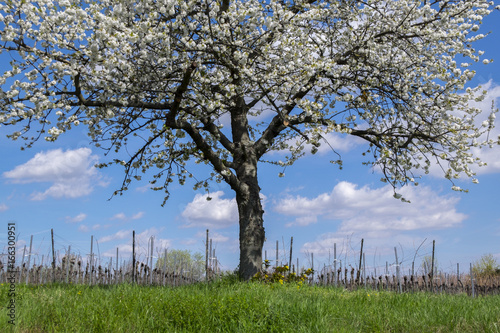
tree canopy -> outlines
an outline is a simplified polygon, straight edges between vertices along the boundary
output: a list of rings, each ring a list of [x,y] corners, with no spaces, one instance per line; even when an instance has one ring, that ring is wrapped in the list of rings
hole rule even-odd
[[[10,137],[24,139],[28,148],[41,137],[51,142],[75,126],[86,126],[92,142],[113,154],[128,148],[128,158],[116,158],[100,166],[118,163],[125,167],[125,175],[121,193],[133,179],[152,173],[151,185],[169,198],[168,185],[175,180],[182,184],[191,176],[188,160],[209,164],[214,171],[207,179],[196,182],[195,189],[209,185],[208,180],[225,181],[236,193],[240,224],[240,274],[247,280],[261,268],[264,232],[256,165],[272,150],[288,151],[286,161],[273,161],[280,166],[288,166],[301,156],[307,143],[314,153],[328,132],[360,137],[369,143],[368,154],[372,166],[381,168],[385,180],[396,186],[415,182],[416,175],[428,173],[433,162],[442,166],[445,177],[451,180],[462,175],[475,177],[470,165],[483,163],[471,154],[471,147],[493,146],[497,141],[484,135],[493,127],[495,112],[483,124],[475,121],[481,110],[470,106],[469,101],[482,97],[481,91],[464,87],[476,73],[467,67],[473,62],[489,63],[472,44],[485,36],[478,32],[482,19],[492,11],[493,2],[481,0],[418,1],[340,0],[335,1],[183,0],[42,0],[34,1],[12,0],[0,4],[1,52],[9,53],[11,69],[0,75],[0,124],[15,125]],[[331,162],[342,164],[338,157]]]
[[[165,272],[190,274],[192,276],[200,280],[205,273],[206,275],[205,258],[200,252],[191,253],[189,250],[180,250],[172,249],[174,250],[169,250],[160,255],[154,267]]]

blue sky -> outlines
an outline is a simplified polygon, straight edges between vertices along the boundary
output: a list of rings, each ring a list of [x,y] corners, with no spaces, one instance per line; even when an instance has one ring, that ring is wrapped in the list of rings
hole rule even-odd
[[[392,188],[380,182],[381,173],[363,165],[362,153],[366,147],[362,142],[332,135],[329,142],[342,156],[345,167],[341,170],[328,162],[336,157],[324,147],[315,155],[307,155],[285,171],[285,177],[277,177],[282,169],[266,164],[259,165],[260,183],[264,199],[267,258],[274,260],[276,244],[279,240],[279,261],[288,262],[290,238],[293,237],[293,263],[299,258],[299,265],[310,266],[310,254],[313,253],[316,268],[333,262],[333,249],[336,242],[338,258],[346,265],[357,265],[360,243],[363,237],[367,268],[381,272],[386,263],[394,264],[394,246],[406,270],[414,259],[419,266],[423,257],[431,254],[432,240],[436,240],[436,255],[439,269],[448,272],[455,271],[458,262],[463,269],[486,253],[492,253],[500,261],[500,215],[498,189],[500,182],[500,147],[478,152],[488,166],[478,169],[479,185],[466,180],[458,181],[457,185],[470,189],[469,193],[458,193],[451,190],[452,185],[436,170],[420,180],[420,186],[397,190],[411,200],[411,205],[394,199]],[[79,126],[52,143],[40,141],[30,149],[21,152],[21,142],[12,142],[4,136],[10,132],[10,128],[0,127],[0,150],[3,156],[0,165],[0,218],[4,226],[0,231],[0,247],[6,252],[7,222],[16,222],[18,237],[18,260],[33,234],[33,253],[38,263],[50,253],[50,228],[54,229],[56,250],[62,254],[71,245],[71,251],[86,257],[90,250],[91,235],[96,241],[94,248],[102,263],[107,263],[119,247],[120,262],[131,259],[132,229],[136,231],[139,257],[145,259],[150,237],[154,236],[155,256],[164,249],[185,249],[204,253],[205,230],[209,229],[220,265],[225,269],[235,269],[239,260],[237,212],[233,192],[225,184],[212,184],[210,202],[202,190],[193,191],[191,183],[183,186],[174,183],[170,189],[171,197],[162,208],[162,193],[149,190],[147,181],[135,182],[124,195],[111,198],[113,191],[118,189],[123,179],[122,169],[117,166],[95,170],[94,163],[108,161],[101,150],[90,145],[84,127]],[[477,43],[476,48],[485,51],[484,57],[496,60],[488,65],[473,64],[477,74],[470,86],[480,85],[489,92],[486,99],[479,106],[488,114],[493,100],[500,105],[500,14],[497,10],[484,20],[480,33],[491,31],[491,35]],[[7,70],[8,55],[1,54],[0,69]],[[500,135],[500,124],[492,134]]]

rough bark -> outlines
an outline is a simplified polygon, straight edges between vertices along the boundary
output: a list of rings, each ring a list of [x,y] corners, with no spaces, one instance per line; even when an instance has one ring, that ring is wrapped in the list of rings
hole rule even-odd
[[[265,234],[263,224],[263,211],[260,198],[260,188],[258,184],[257,173],[257,165],[259,157],[256,151],[255,143],[250,140],[248,118],[247,119],[249,108],[246,104],[243,97],[240,97],[235,100],[236,107],[231,111],[231,122],[233,141],[236,147],[234,151],[233,159],[234,163],[236,176],[238,180],[238,184],[232,187],[236,194],[236,198],[239,214],[239,221],[240,265],[239,270],[240,278],[244,280],[250,280],[262,267],[262,250],[265,238]]]
[[[263,225],[263,210],[260,197],[260,189],[257,178],[257,165],[251,162],[247,162],[242,165],[238,171],[244,173],[239,177],[242,182],[242,189],[236,193],[236,198],[239,214],[239,221],[240,231],[239,235],[240,251],[240,265],[239,270],[240,278],[244,280],[250,280],[262,267],[262,250],[265,238],[265,233]]]

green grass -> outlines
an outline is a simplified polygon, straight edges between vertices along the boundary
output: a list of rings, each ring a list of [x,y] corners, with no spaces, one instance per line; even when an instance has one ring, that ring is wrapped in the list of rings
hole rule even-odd
[[[319,332],[500,332],[500,296],[481,297],[473,299],[464,295],[401,294],[360,290],[352,292],[332,288],[274,284],[269,286],[258,283],[237,283],[225,281],[206,285],[202,284],[173,288],[121,285],[105,287],[101,286],[61,285],[35,286],[16,285],[16,326],[7,323],[8,286],[0,286],[0,332],[6,332]]]

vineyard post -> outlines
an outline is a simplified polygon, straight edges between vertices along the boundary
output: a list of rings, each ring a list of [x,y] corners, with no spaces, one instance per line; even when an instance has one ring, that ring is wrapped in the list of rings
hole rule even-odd
[[[358,270],[357,274],[356,281],[358,284],[360,281],[360,277],[362,264],[363,248],[364,239],[362,237],[361,242],[361,246],[359,262]]]
[[[471,286],[471,293],[473,299],[475,297],[474,280],[473,270],[472,263],[470,263],[470,270]]]
[[[91,235],[90,255],[90,285],[92,285],[93,281],[93,235]]]
[[[275,268],[278,267],[278,254],[279,246],[279,242],[277,239],[276,244],[276,261]]]
[[[459,263],[457,263],[457,282],[460,281],[459,267]]]
[[[162,278],[162,284],[165,285],[166,270],[167,260],[167,248],[165,248],[164,253],[163,271]]]
[[[119,249],[117,246],[116,253],[116,262],[115,277],[118,273],[118,269],[119,257]]]
[[[411,280],[412,284],[411,282],[412,293],[414,290],[414,285],[416,278],[415,280],[414,271],[414,261],[412,261],[412,267],[411,276]]]
[[[312,274],[312,282],[314,285],[314,253],[311,253],[311,266],[312,266],[311,268],[313,273]]]
[[[218,263],[216,255],[216,250],[214,247],[213,252],[213,257],[214,263],[213,261],[214,270],[215,274],[217,280],[218,277]]]
[[[363,276],[364,286],[366,290],[366,272],[365,257],[365,253],[363,253]]]
[[[334,286],[337,287],[337,258],[336,243],[334,243],[334,270],[333,274],[334,280]]]
[[[399,293],[401,293],[400,273],[400,269],[399,264],[397,253],[397,249],[398,248],[394,247],[396,263],[396,272],[397,284]]]
[[[133,230],[132,248],[132,284],[136,283],[135,282],[135,230]]]
[[[292,262],[292,256],[293,240],[293,236],[291,237],[290,248],[290,255],[289,266],[291,272]]]
[[[66,257],[66,283],[68,283],[69,277],[69,271],[70,261],[71,245],[69,245]]]
[[[435,249],[435,240],[433,240],[432,256],[431,263],[430,281],[431,283],[431,293],[433,292],[434,276],[434,267]]]
[[[153,250],[154,238],[155,237],[151,236],[151,243],[150,260],[150,267],[149,271],[150,277],[150,285],[152,285],[153,279],[152,281],[153,276],[152,272],[153,268]]]
[[[209,244],[209,260],[210,272],[211,277],[213,273],[213,258],[212,243],[212,239],[210,239]]]
[[[23,271],[24,259],[26,251],[26,245],[24,245],[23,254],[21,262],[20,270],[19,279],[18,283],[21,283],[22,275]]]
[[[205,279],[207,283],[208,280],[209,270],[209,243],[208,245],[209,239],[209,229],[207,229],[206,232],[206,261],[205,265],[206,273]]]
[[[30,240],[30,246],[28,256],[27,272],[26,279],[26,284],[30,283],[29,282],[29,273],[30,269],[31,257],[32,247],[33,235],[31,235]]]
[[[54,284],[55,282],[55,255],[54,242],[54,238],[53,229],[51,229],[51,235],[52,253],[52,278]]]

